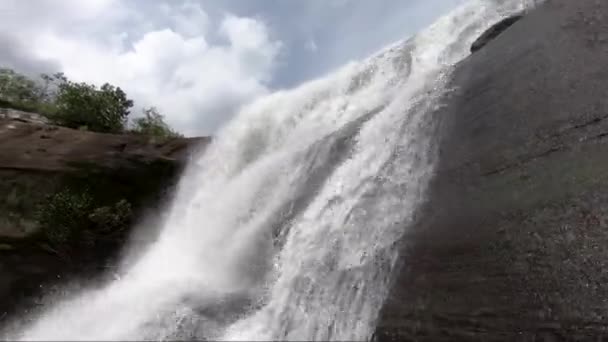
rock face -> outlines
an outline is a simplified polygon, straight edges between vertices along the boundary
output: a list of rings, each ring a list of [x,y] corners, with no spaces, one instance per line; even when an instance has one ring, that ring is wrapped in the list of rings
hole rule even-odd
[[[441,116],[440,160],[427,202],[419,212],[417,225],[404,236],[399,271],[379,319],[376,335],[378,341],[597,341],[608,333],[608,152],[608,2],[592,0],[552,0],[533,11],[483,49],[468,58],[457,67],[452,82],[456,90],[447,96]]]
[[[76,130],[48,125],[33,114],[3,111],[0,121],[0,203],[0,321],[25,298],[35,302],[35,295],[43,288],[68,276],[99,275],[124,243],[128,234],[118,235],[116,240],[79,252],[68,260],[64,255],[58,255],[42,245],[37,237],[38,225],[36,213],[40,206],[45,205],[48,195],[67,189],[86,189],[102,202],[111,204],[123,198],[133,205],[135,216],[163,205],[163,200],[169,187],[174,184],[189,155],[199,148],[204,148],[209,138],[178,138],[161,141],[137,135],[115,135]]]
[[[518,21],[524,16],[521,15],[515,15],[506,18],[497,23],[484,32],[472,45],[470,50],[473,53],[481,49],[485,46],[491,41],[495,39],[502,33]]]
[[[79,182],[93,186],[101,181],[104,185],[104,190],[113,191],[112,188],[119,192],[116,196],[120,195],[135,202],[159,190],[159,183],[165,184],[182,166],[189,148],[205,144],[205,138],[185,139],[174,139],[158,142],[151,138],[135,135],[101,134],[36,123],[22,118],[16,119],[0,119],[0,188],[6,196],[0,199],[0,213],[4,221],[0,221],[0,236],[23,236],[36,229],[31,224],[34,208],[49,194],[70,183]]]

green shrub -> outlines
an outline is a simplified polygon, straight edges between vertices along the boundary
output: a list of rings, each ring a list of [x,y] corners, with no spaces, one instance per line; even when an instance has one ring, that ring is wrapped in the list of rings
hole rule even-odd
[[[43,235],[50,244],[55,247],[61,247],[73,240],[81,230],[87,229],[90,222],[88,217],[93,208],[93,199],[86,191],[80,192],[75,192],[68,188],[57,193],[47,196],[46,202],[39,210],[37,218]]]
[[[93,223],[95,231],[100,234],[109,235],[124,231],[129,226],[132,216],[132,208],[130,203],[126,200],[123,199],[112,206],[105,206],[94,209],[88,216],[89,220]]]
[[[56,123],[63,126],[74,128],[86,127],[91,131],[111,133],[118,133],[123,131],[130,109],[133,105],[133,101],[127,98],[126,93],[119,88],[106,83],[99,89],[93,85],[67,81],[61,84],[60,83],[55,103],[58,112],[52,116],[52,120]]]
[[[52,120],[53,116],[57,113],[57,110],[53,103],[49,103],[43,102],[39,103],[17,102],[10,102],[0,99],[0,108],[8,108],[21,111],[39,114],[47,118]]]
[[[164,120],[164,116],[158,112],[158,111],[154,106],[143,110],[144,117],[134,119],[131,131],[135,133],[154,137],[167,138],[180,137],[181,135],[171,129],[168,124]]]
[[[129,227],[132,217],[132,209],[130,203],[123,199],[112,205],[106,206],[97,206],[94,199],[87,190],[77,191],[67,188],[59,192],[48,196],[46,201],[39,209],[37,217],[41,234],[46,243],[56,252],[65,255],[74,250],[85,247],[94,247],[97,243],[106,241],[125,231]]]
[[[42,74],[39,79],[31,79],[10,69],[0,68],[0,107],[4,107],[42,114],[55,124],[66,127],[108,133],[119,133],[124,131],[133,102],[122,89],[106,83],[99,88],[92,84],[72,82],[62,73],[56,73],[52,75]],[[165,139],[182,136],[169,127],[164,118],[154,106],[143,110],[143,117],[135,119],[132,123],[131,132],[138,134]]]
[[[29,78],[10,69],[0,68],[0,106],[29,112],[33,112],[48,116],[56,114],[55,98],[57,90],[60,84],[65,83],[67,80],[62,73],[57,73],[53,75],[42,74],[39,80],[34,80]]]
[[[5,68],[0,68],[0,98],[5,101],[11,103],[35,103],[41,101],[41,94],[42,90],[36,82],[23,75],[18,73],[13,70]]]
[[[117,133],[123,131],[133,103],[122,89],[107,83],[98,88],[94,85],[70,81],[61,73],[50,75],[42,74],[39,79],[33,79],[6,68],[0,68],[0,105],[15,109],[40,113],[46,116],[56,124],[72,128],[86,127],[91,131]]]

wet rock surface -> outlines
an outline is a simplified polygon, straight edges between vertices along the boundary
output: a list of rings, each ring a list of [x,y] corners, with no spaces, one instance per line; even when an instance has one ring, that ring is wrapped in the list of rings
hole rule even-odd
[[[608,156],[608,20],[608,2],[592,0],[553,0],[532,11],[488,45],[458,65],[452,81],[455,90],[447,95],[441,117],[440,161],[426,202],[418,214],[418,224],[405,233],[399,267],[390,295],[381,312],[375,338],[380,341],[595,341],[608,337]]]

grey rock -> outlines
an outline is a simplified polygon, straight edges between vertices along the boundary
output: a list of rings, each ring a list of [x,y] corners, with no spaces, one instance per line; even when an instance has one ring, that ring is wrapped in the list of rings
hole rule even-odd
[[[553,0],[532,11],[488,45],[458,64],[451,85],[458,89],[447,96],[441,110],[440,159],[425,205],[419,210],[417,226],[403,238],[399,267],[389,296],[380,315],[374,339],[381,341],[598,341],[608,335],[608,142],[608,2],[592,0]]]

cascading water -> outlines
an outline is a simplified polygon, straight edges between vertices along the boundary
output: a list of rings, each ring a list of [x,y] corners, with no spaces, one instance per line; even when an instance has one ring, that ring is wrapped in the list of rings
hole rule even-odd
[[[364,340],[370,338],[377,314],[388,290],[388,282],[397,254],[395,243],[411,223],[413,213],[422,198],[434,162],[434,113],[452,66],[467,55],[470,44],[488,24],[525,7],[522,1],[476,0],[461,7],[412,39],[397,43],[364,62],[350,64],[329,77],[309,83],[294,90],[274,93],[248,106],[218,134],[212,145],[187,169],[161,235],[136,262],[124,268],[120,277],[98,288],[86,290],[51,306],[8,337],[24,340],[153,340],[180,339],[261,340]]]

